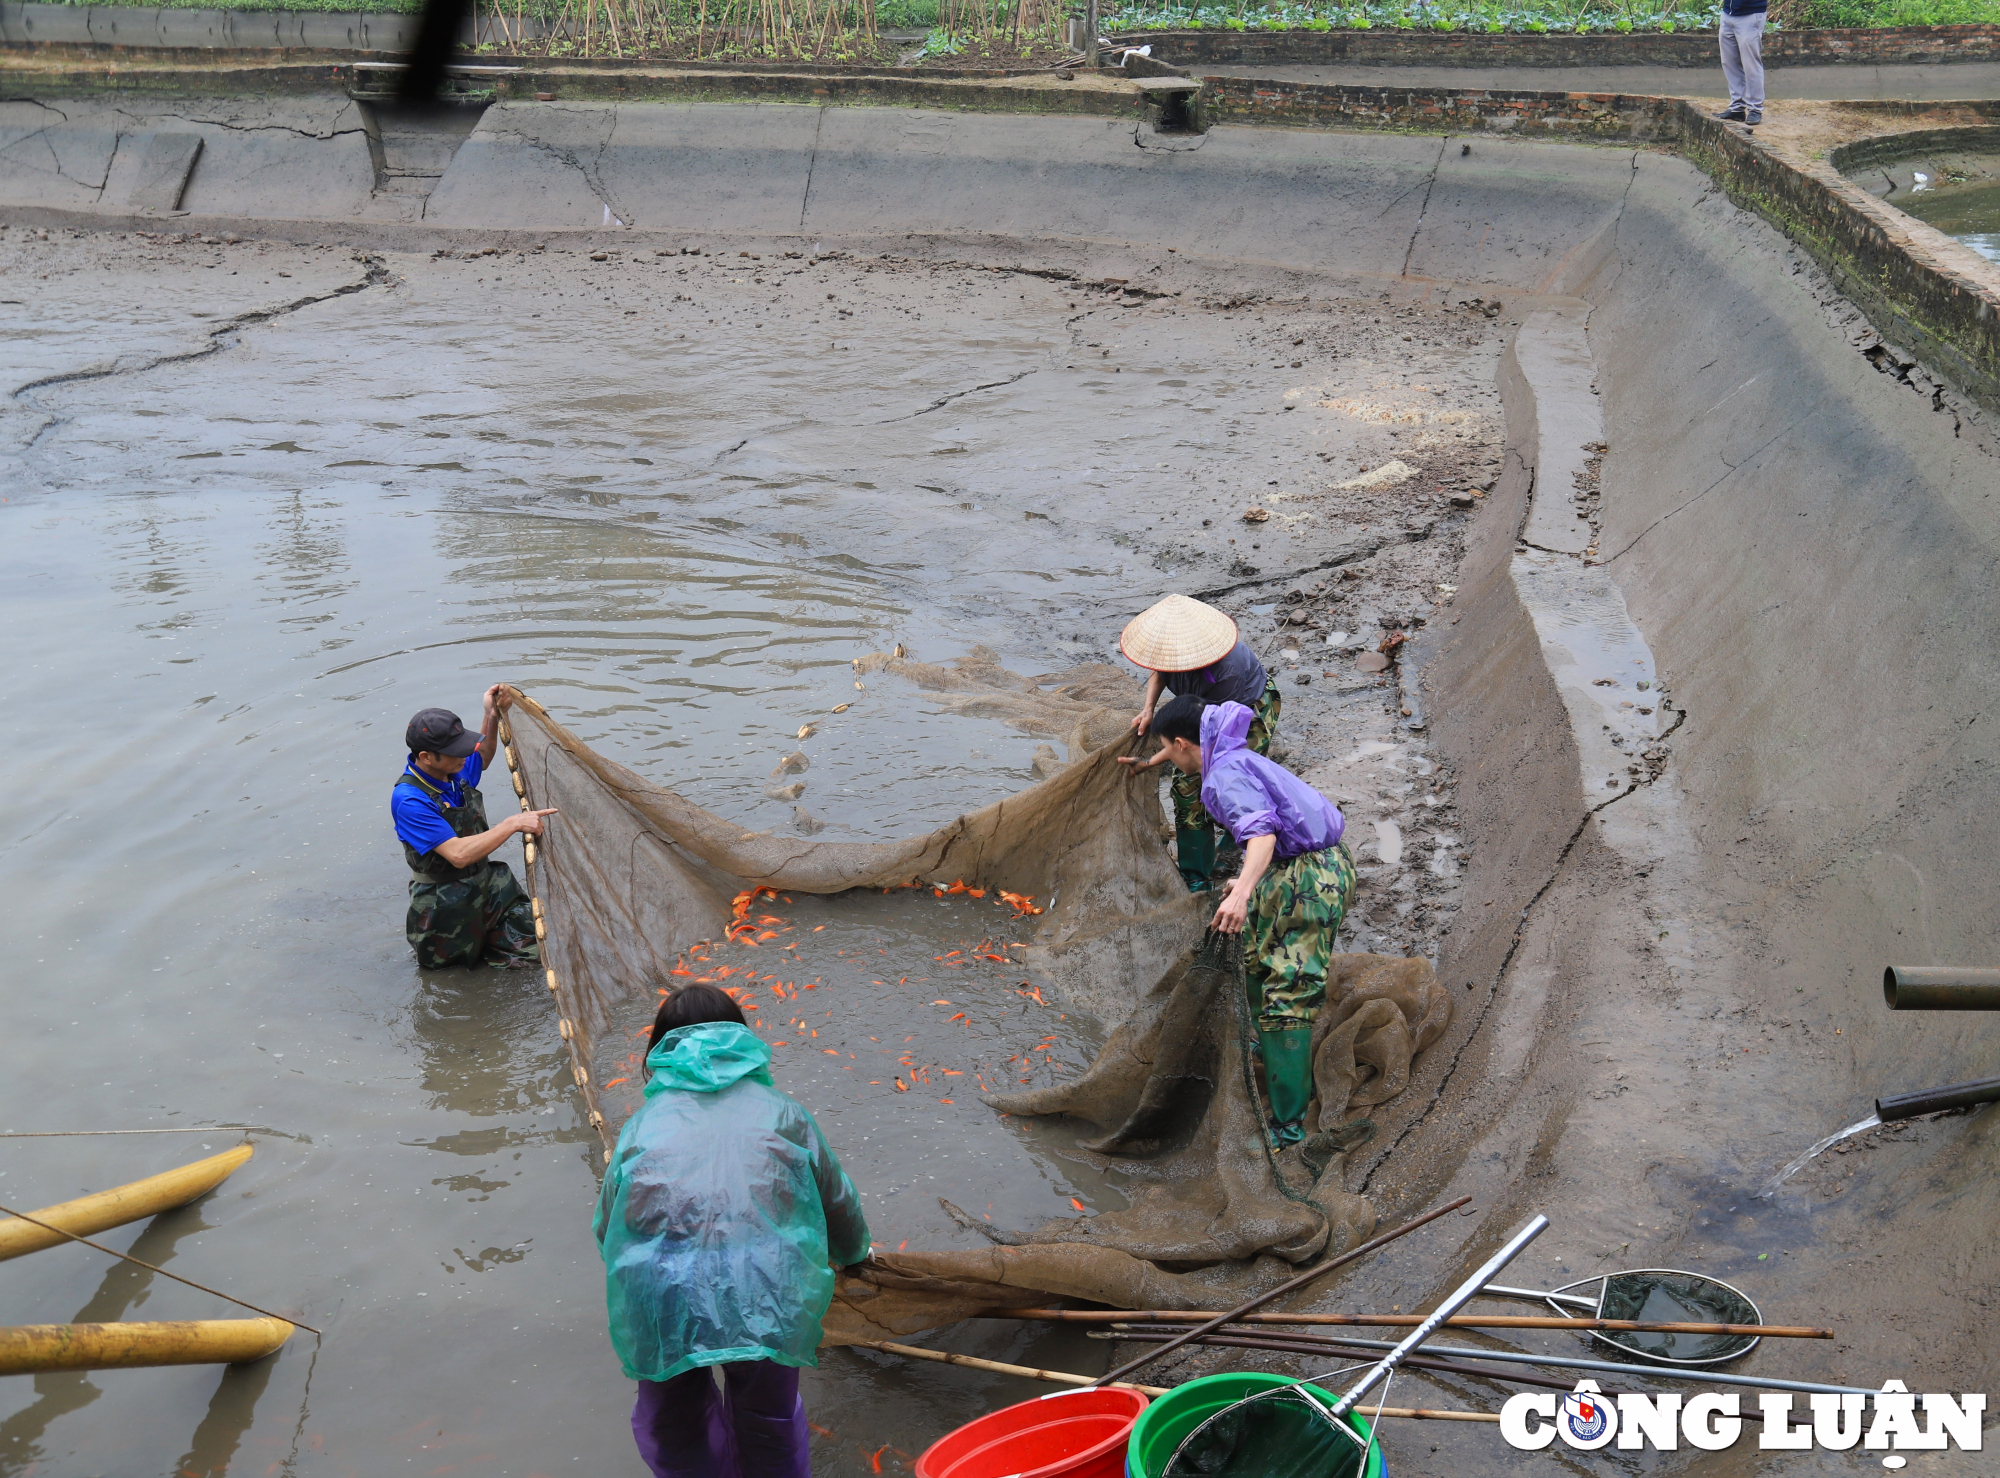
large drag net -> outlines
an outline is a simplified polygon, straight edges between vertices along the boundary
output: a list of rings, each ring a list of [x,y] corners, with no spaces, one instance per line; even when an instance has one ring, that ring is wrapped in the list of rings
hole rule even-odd
[[[1140,782],[1114,760],[1134,745],[1125,723],[1138,697],[1129,676],[1101,664],[1036,679],[1008,672],[982,650],[944,667],[876,654],[855,666],[908,679],[943,706],[1065,741],[1070,761],[1045,756],[1050,778],[922,836],[887,843],[828,842],[747,830],[593,752],[525,694],[510,709],[506,755],[523,803],[562,811],[528,861],[548,973],[589,1115],[607,1143],[640,1099],[637,1076],[606,1077],[688,954],[744,929],[759,888],[820,895],[930,883],[1003,891],[1043,901],[1029,944],[1030,962],[1069,1006],[1114,1026],[1098,1059],[1075,1082],[987,1100],[1002,1113],[1061,1116],[1079,1125],[1079,1150],[1127,1162],[1146,1182],[1127,1208],[1014,1233],[963,1217],[993,1242],[987,1249],[879,1254],[841,1282],[826,1325],[828,1342],[916,1332],[992,1307],[1072,1297],[1127,1308],[1221,1308],[1368,1237],[1376,1220],[1370,1203],[1340,1188],[1340,1153],[1367,1133],[1351,1113],[1404,1091],[1412,1057],[1444,1032],[1451,1001],[1423,959],[1341,955],[1314,1037],[1318,1094],[1305,1147],[1274,1156],[1265,1138],[1237,958],[1224,940],[1202,938],[1212,899],[1189,897],[1162,842],[1157,770]]]

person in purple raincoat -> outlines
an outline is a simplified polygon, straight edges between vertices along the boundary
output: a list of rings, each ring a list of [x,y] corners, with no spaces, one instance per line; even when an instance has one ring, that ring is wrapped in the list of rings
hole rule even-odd
[[[1300,1142],[1313,1091],[1311,1029],[1323,1003],[1338,930],[1352,902],[1356,883],[1355,864],[1343,840],[1344,816],[1332,802],[1289,770],[1252,750],[1247,741],[1254,715],[1241,703],[1206,704],[1195,694],[1177,697],[1152,717],[1151,730],[1162,746],[1153,761],[1124,757],[1121,762],[1143,770],[1162,758],[1200,780],[1200,804],[1243,847],[1244,866],[1225,892],[1212,922],[1217,931],[1245,934],[1245,978],[1265,1064],[1274,1138],[1281,1146]]]

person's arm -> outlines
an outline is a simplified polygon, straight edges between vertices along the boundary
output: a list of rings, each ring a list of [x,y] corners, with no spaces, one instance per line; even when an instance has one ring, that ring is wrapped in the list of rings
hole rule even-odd
[[[608,1168],[601,1189],[599,1201],[593,1217],[592,1232],[602,1253],[612,1213],[616,1205],[619,1192],[623,1184],[624,1174],[622,1161],[615,1159]]]
[[[1246,926],[1249,902],[1259,882],[1268,869],[1274,856],[1276,839],[1274,834],[1268,833],[1251,837],[1244,845],[1244,862],[1240,872],[1225,894],[1211,925],[1220,932],[1233,934],[1241,932]]]
[[[488,688],[483,697],[483,712],[481,738],[477,751],[481,761],[482,768],[489,767],[497,748],[499,717],[512,702],[503,685],[497,684]]]
[[[518,832],[538,836],[544,831],[543,817],[557,813],[556,807],[510,815],[497,825],[484,832],[468,837],[454,837],[438,843],[434,851],[454,867],[463,868],[486,858]]]
[[[829,1260],[834,1267],[846,1267],[865,1261],[869,1254],[870,1235],[856,1190],[817,1125],[812,1122],[811,1163],[826,1222]]]
[[[1149,676],[1141,708],[1131,723],[1136,734],[1143,736],[1148,732],[1151,720],[1164,686],[1163,673],[1154,670]]]

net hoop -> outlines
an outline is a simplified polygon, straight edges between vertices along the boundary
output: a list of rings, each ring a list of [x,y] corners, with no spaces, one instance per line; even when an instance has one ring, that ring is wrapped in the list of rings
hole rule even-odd
[[[1351,1442],[1359,1451],[1359,1474],[1364,1476],[1375,1439],[1372,1423],[1366,1442],[1349,1424],[1334,1418],[1331,1407],[1314,1393],[1311,1383],[1314,1377],[1300,1378],[1247,1395],[1214,1412],[1193,1427],[1182,1439],[1161,1469],[1163,1477],[1174,1472],[1188,1446],[1211,1425],[1240,1408],[1268,1398],[1296,1393],[1302,1396],[1325,1424]]]
[[[1612,1279],[1653,1275],[1681,1277],[1722,1288],[1741,1301],[1753,1314],[1752,1320],[1736,1322],[1764,1323],[1757,1304],[1737,1287],[1711,1275],[1681,1269],[1642,1268],[1597,1275],[1551,1290],[1545,1301],[1555,1313],[1568,1317],[1575,1314],[1574,1308],[1565,1308],[1558,1300],[1560,1295],[1571,1294],[1597,1283],[1596,1316],[1605,1318],[1604,1305]],[[1638,1350],[1620,1341],[1618,1331],[1590,1331],[1590,1338],[1615,1350],[1621,1355],[1654,1365],[1700,1368],[1724,1364],[1741,1358],[1761,1344],[1761,1336],[1738,1337],[1748,1340],[1740,1347],[1717,1355],[1700,1358],[1675,1357]]]

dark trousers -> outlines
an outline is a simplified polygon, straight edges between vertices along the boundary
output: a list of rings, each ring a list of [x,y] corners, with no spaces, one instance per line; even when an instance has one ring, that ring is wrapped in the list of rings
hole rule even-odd
[[[727,1363],[719,1367],[724,1383],[719,1389],[710,1368],[693,1369],[665,1382],[640,1381],[631,1423],[640,1454],[655,1478],[810,1478],[807,1426],[796,1368],[762,1360]]]

